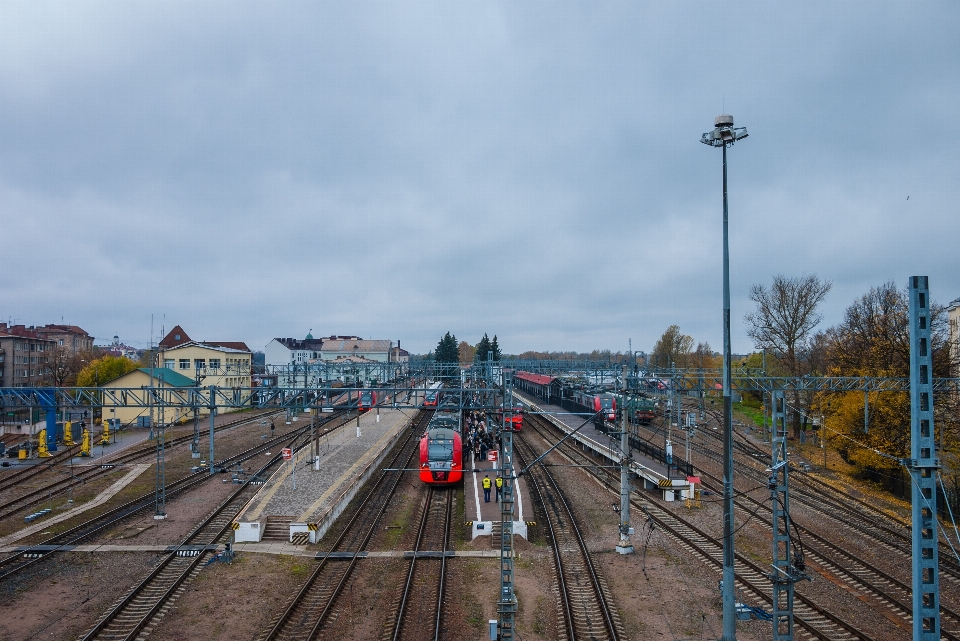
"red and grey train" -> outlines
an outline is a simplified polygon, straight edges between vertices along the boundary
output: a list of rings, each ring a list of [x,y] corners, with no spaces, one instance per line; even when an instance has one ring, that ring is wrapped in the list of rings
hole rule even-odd
[[[358,404],[358,409],[360,413],[366,412],[378,404],[378,396],[377,392],[370,390],[365,390],[360,393]]]
[[[461,482],[463,478],[463,456],[460,414],[458,410],[451,411],[441,408],[434,413],[420,441],[419,460],[420,464],[419,473],[422,482],[434,485],[449,485]]]
[[[576,390],[573,394],[572,399],[575,404],[586,409],[589,412],[597,414],[596,420],[616,421],[617,399],[613,394],[600,392],[595,392]]]
[[[425,408],[437,407],[441,394],[439,390],[441,386],[441,382],[434,382],[425,393],[425,399],[422,405]]]

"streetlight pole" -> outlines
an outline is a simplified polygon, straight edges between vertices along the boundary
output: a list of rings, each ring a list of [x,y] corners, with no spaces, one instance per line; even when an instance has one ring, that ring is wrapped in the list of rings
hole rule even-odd
[[[736,619],[734,553],[733,446],[732,417],[730,307],[727,174],[727,146],[748,136],[746,128],[733,128],[734,121],[732,115],[722,115],[715,118],[715,130],[702,134],[701,143],[722,148],[723,188],[723,310],[724,351],[723,356],[723,390],[724,408],[723,431],[723,572],[722,577],[723,641],[736,641]]]

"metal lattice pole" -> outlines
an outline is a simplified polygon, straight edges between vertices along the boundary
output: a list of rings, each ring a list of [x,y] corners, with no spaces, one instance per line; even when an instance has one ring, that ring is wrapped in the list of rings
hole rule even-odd
[[[772,591],[772,641],[793,641],[794,623],[793,611],[795,575],[791,551],[788,485],[787,438],[785,395],[783,390],[772,391],[772,427],[771,431],[772,457],[771,474],[768,485],[771,493],[772,509],[772,527],[773,571],[771,575]]]
[[[503,480],[501,500],[501,508],[500,593],[498,603],[499,627],[500,633],[499,638],[503,641],[515,639],[514,626],[517,609],[517,600],[514,592],[513,571],[513,531],[515,484],[515,475],[513,461],[513,432],[511,420],[513,403],[511,375],[504,370],[504,423],[501,429],[501,458],[500,473]]]
[[[630,522],[631,518],[630,509],[630,494],[631,490],[629,475],[630,452],[628,426],[627,377],[627,366],[622,367],[622,387],[623,391],[621,407],[620,459],[621,473],[621,490],[619,516],[619,540],[615,550],[620,554],[632,554],[634,550],[629,538]]]
[[[938,641],[940,637],[937,507],[937,474],[940,466],[936,451],[933,406],[931,320],[928,280],[926,276],[913,276],[909,282],[910,351],[911,442],[911,458],[906,462],[912,481],[912,581],[913,641]]]

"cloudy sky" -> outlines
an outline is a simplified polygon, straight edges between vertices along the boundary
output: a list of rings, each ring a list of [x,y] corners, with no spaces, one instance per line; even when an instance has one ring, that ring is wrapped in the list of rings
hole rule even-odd
[[[35,325],[66,320],[102,339],[117,334],[128,344],[147,347],[151,334],[180,323],[194,339],[244,341],[259,350],[274,336],[348,334],[395,339],[416,354],[431,349],[445,330],[471,342],[496,332],[505,351],[576,349],[649,349],[669,324],[721,348],[721,153],[698,142],[717,114],[730,112],[751,137],[729,150],[734,352],[752,349],[742,323],[751,284],[812,272],[835,282],[823,309],[825,325],[836,323],[854,298],[889,280],[904,286],[911,275],[929,275],[934,298],[944,303],[960,296],[957,199],[960,168],[960,6],[953,2],[573,2],[551,1],[227,2],[1,2],[0,7],[0,319]]]

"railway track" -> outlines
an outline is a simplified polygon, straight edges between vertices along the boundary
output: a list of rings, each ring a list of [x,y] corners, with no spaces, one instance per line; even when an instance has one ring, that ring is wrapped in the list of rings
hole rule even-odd
[[[63,446],[64,448],[48,459],[33,465],[21,467],[13,471],[0,474],[0,492],[8,489],[52,468],[60,463],[73,457],[80,448],[79,444],[72,446]]]
[[[536,504],[541,506],[546,519],[547,530],[553,547],[557,581],[565,622],[565,632],[568,641],[608,639],[614,641],[625,637],[617,611],[607,594],[603,580],[594,567],[573,511],[562,490],[549,470],[540,464],[528,469],[526,477]],[[515,454],[522,467],[537,456],[527,441],[527,433],[521,433],[515,441]]]
[[[186,583],[197,575],[215,551],[218,544],[224,542],[231,529],[231,523],[247,502],[256,494],[258,487],[250,482],[257,477],[264,478],[283,460],[279,453],[239,487],[208,516],[173,550],[164,556],[147,577],[110,608],[79,640],[132,641],[142,634],[149,634],[182,591]],[[300,433],[285,444],[295,449],[308,435]]]
[[[406,638],[428,638],[437,641],[444,637],[442,619],[447,558],[453,553],[449,549],[453,502],[455,490],[449,487],[441,489],[429,486],[423,506],[415,544],[412,552],[402,596],[391,617],[391,622],[386,628],[382,641],[399,641]]]
[[[73,546],[121,522],[125,519],[155,505],[155,494],[150,492],[96,516],[40,543],[26,548],[0,560],[0,581],[6,580],[26,570],[37,565],[58,552],[67,551]],[[309,425],[286,435],[267,440],[243,452],[215,463],[218,468],[224,468],[242,462],[290,440],[291,436],[298,436],[308,433],[310,429]],[[167,485],[166,493],[168,498],[182,493],[215,477],[206,471],[200,471]],[[341,414],[333,414],[328,417],[327,422],[335,419]]]
[[[909,526],[859,499],[840,493],[835,487],[807,474],[791,474],[791,501],[838,527],[850,531],[891,552],[902,559],[902,567],[909,568],[912,555]],[[830,580],[841,579],[857,593],[869,594],[881,602],[879,611],[889,618],[887,610],[904,622],[912,621],[912,587],[889,572],[861,559],[856,549],[848,549],[846,537],[834,537],[835,542],[794,521],[806,541],[814,541],[818,547],[806,547],[813,555],[812,560],[823,569]],[[737,460],[739,473],[762,485],[766,484],[765,460],[771,456],[749,441],[742,439],[736,441],[736,452],[742,454]],[[941,554],[941,582],[955,594],[960,590],[960,566],[947,548]],[[944,627],[943,638],[960,639],[960,612],[941,599],[941,610]],[[748,515],[761,508],[769,513],[769,507],[745,493],[740,495],[739,506]],[[722,457],[720,452],[703,444],[697,450],[706,457],[719,463]],[[701,470],[701,475],[712,479],[714,491],[718,491],[723,482],[714,474]],[[717,432],[706,430],[713,438],[719,439]]]
[[[52,496],[92,480],[111,471],[114,466],[133,463],[156,455],[156,446],[153,440],[147,446],[137,447],[130,451],[121,451],[105,460],[99,465],[92,463],[88,465],[77,465],[71,471],[57,466],[70,461],[74,457],[69,453],[79,451],[76,447],[72,448],[49,460],[53,463],[42,463],[27,469],[39,468],[43,471],[49,470],[63,472],[68,476],[0,504],[0,520],[8,518],[46,501],[50,501]],[[218,432],[263,419],[279,412],[273,411],[252,416],[248,415],[216,427],[214,432]],[[165,443],[167,449],[191,442],[194,438],[191,433],[171,439]],[[20,478],[11,486],[25,481],[41,472]]]
[[[389,505],[403,476],[399,469],[409,467],[418,451],[418,434],[429,418],[429,412],[419,412],[413,430],[406,430],[405,439],[386,466],[396,471],[381,472],[327,553],[322,556],[304,583],[284,609],[258,637],[258,641],[293,640],[299,641],[321,638],[320,633],[324,626],[336,623],[337,611],[336,604]]]
[[[631,504],[648,516],[665,534],[708,565],[719,570],[723,567],[723,549],[719,540],[681,517],[662,508],[643,494],[635,491],[631,493]],[[870,641],[872,637],[802,594],[795,593],[794,615],[797,636],[801,638],[829,640],[857,640]],[[756,600],[769,604],[771,591],[770,581],[766,568],[737,553],[735,560],[735,571],[739,588],[752,595]],[[559,448],[571,462],[580,465],[613,493],[619,496],[619,475],[615,475],[605,468],[597,467],[592,459],[575,448],[565,444]],[[534,415],[528,415],[530,426],[547,439],[555,440],[555,428],[544,418]]]
[[[792,522],[802,534],[803,548],[806,560],[821,568],[823,574],[828,580],[841,581],[847,585],[849,591],[855,594],[868,595],[875,601],[872,606],[886,616],[884,609],[891,614],[888,618],[897,625],[907,631],[912,630],[912,588],[892,575],[860,558],[853,552],[847,550],[799,524]],[[746,494],[736,496],[734,502],[743,522],[760,511],[772,516],[772,511],[767,503],[758,500]],[[960,637],[955,630],[960,626],[960,613],[941,603],[941,638],[953,641],[960,641]],[[719,492],[723,481],[709,472],[700,470],[700,476],[711,479],[712,485],[703,485]],[[946,628],[952,625],[953,631]]]

